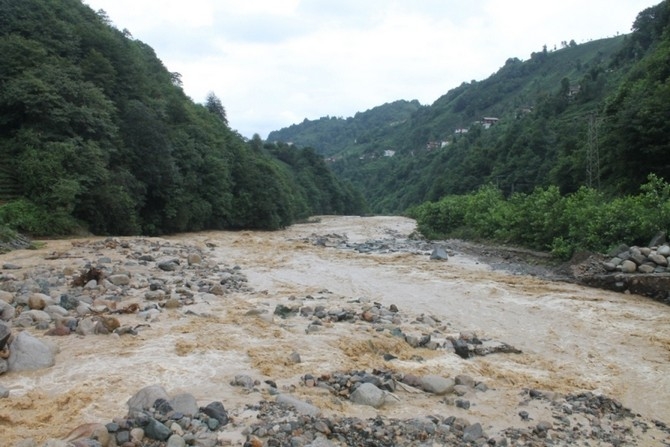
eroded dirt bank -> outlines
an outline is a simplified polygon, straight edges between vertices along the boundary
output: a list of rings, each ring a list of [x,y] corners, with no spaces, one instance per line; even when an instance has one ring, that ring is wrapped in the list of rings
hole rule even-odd
[[[445,242],[451,254],[449,261],[431,261],[427,250],[391,250],[414,230],[414,221],[398,217],[323,217],[317,222],[297,225],[280,232],[207,232],[140,241],[173,248],[176,258],[196,248],[208,268],[237,266],[247,277],[250,290],[205,297],[175,308],[160,308],[161,313],[148,322],[135,314],[116,315],[122,325],[139,326],[137,335],[95,335],[48,338],[60,348],[55,367],[32,372],[10,373],[0,376],[0,385],[10,390],[10,398],[0,399],[0,427],[7,446],[30,436],[40,442],[63,435],[83,422],[106,422],[127,412],[126,401],[141,387],[159,383],[172,393],[191,392],[203,405],[216,399],[237,411],[240,428],[245,422],[244,406],[273,398],[263,386],[254,392],[229,385],[236,375],[247,374],[262,383],[268,380],[321,408],[324,413],[361,417],[412,418],[418,415],[449,414],[480,422],[490,437],[509,427],[532,427],[541,419],[553,419],[549,406],[526,398],[529,389],[568,394],[587,391],[612,397],[647,420],[670,421],[670,319],[668,306],[634,295],[627,295],[498,270]],[[304,387],[304,377],[344,371],[381,369],[405,374],[453,377],[464,373],[487,385],[489,391],[473,394],[468,410],[430,394],[398,392],[400,403],[376,409],[336,399],[321,389]],[[197,283],[202,272],[182,266],[175,272],[162,272],[152,264],[126,263],[139,242],[133,238],[127,249],[101,243],[102,239],[71,241],[49,241],[38,251],[17,251],[0,256],[0,262],[22,267],[11,273],[20,279],[39,267],[74,274],[108,256],[111,267],[126,271],[133,278],[161,279],[177,288],[184,283]],[[433,334],[434,339],[447,339],[465,333],[515,346],[521,354],[494,354],[463,359],[450,350],[413,347],[393,334],[390,328],[372,325],[359,315],[375,303],[385,309],[396,306],[401,317],[396,326],[406,334]],[[290,308],[317,307],[353,312],[357,318],[341,322],[330,321],[311,332],[312,319],[298,315],[282,318],[272,313],[280,304]],[[637,445],[661,445],[669,436],[651,426],[650,430],[630,430]],[[131,286],[120,294],[122,304],[143,303],[144,290]],[[337,248],[342,240],[352,244],[381,240],[374,251]],[[241,428],[224,442],[241,445],[246,438]],[[44,340],[44,332],[32,327],[23,329]],[[532,413],[533,421],[521,421],[519,411]],[[300,363],[287,361],[293,352],[300,353]]]

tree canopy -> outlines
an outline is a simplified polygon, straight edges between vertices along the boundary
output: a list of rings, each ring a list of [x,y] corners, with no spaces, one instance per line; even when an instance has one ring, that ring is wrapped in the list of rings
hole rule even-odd
[[[207,229],[240,228],[278,228],[320,212],[362,212],[360,197],[331,174],[322,160],[309,152],[293,149],[292,164],[278,158],[272,150],[258,149],[255,141],[249,142],[229,127],[224,105],[214,93],[209,93],[204,104],[195,103],[183,93],[179,73],[169,72],[150,46],[111,26],[104,11],[95,12],[77,0],[28,0],[0,3],[0,193],[0,223],[33,234],[65,234],[84,229],[101,234],[156,234]],[[303,163],[315,168],[304,170]]]

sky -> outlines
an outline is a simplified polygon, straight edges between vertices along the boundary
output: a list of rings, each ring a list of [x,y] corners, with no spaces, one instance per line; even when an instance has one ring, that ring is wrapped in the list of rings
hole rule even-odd
[[[463,82],[481,81],[497,71],[510,56],[525,60],[534,52],[561,47],[561,42],[573,40],[578,43],[629,33],[638,13],[661,0],[273,0],[82,0],[94,10],[103,9],[116,28],[128,30],[133,37],[151,46],[169,71],[181,73],[185,93],[195,102],[203,104],[208,93],[213,92],[223,103],[231,127],[249,139],[257,132],[264,140],[270,131],[326,116],[348,117],[388,102],[417,99],[426,106]]]

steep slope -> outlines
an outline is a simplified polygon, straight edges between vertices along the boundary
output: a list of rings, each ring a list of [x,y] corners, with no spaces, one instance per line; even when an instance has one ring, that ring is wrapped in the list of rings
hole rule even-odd
[[[668,145],[670,92],[667,87],[670,55],[667,30],[669,3],[665,1],[638,14],[630,35],[598,40],[579,45],[571,42],[560,49],[534,52],[527,61],[511,58],[495,73],[486,80],[460,84],[429,106],[420,107],[407,119],[393,127],[367,129],[372,138],[351,140],[339,153],[331,154],[332,166],[337,175],[363,191],[373,211],[383,213],[395,213],[427,200],[435,200],[445,195],[466,193],[491,182],[507,194],[532,191],[537,186],[557,185],[562,193],[573,192],[583,186],[599,187],[613,195],[636,192],[650,172],[670,179],[670,163]],[[330,145],[329,133],[319,131],[318,122],[310,122],[309,134],[315,150]],[[292,138],[298,142],[307,129],[302,124],[292,127]]]
[[[337,203],[319,203],[318,209],[301,199],[307,194],[296,177],[313,175],[278,160],[269,152],[259,149],[228,127],[224,106],[212,94],[204,105],[193,103],[182,91],[179,73],[169,72],[150,46],[111,26],[103,10],[96,13],[79,0],[27,0],[19,2],[0,2],[0,154],[4,156],[0,172],[0,199],[13,199],[0,208],[0,223],[34,234],[69,233],[83,228],[98,233],[129,234],[155,234],[215,228],[278,228],[324,210],[334,213],[345,212],[342,202],[354,203],[349,191],[332,176],[318,183],[319,192]]]
[[[341,155],[357,145],[379,140],[393,134],[394,128],[408,120],[421,106],[417,100],[410,101],[401,100],[379,106],[363,112],[359,112],[350,118],[324,117],[317,120],[305,120],[301,123],[269,133],[267,140],[271,142],[290,142],[301,147],[312,147],[319,153],[329,157],[337,155]]]

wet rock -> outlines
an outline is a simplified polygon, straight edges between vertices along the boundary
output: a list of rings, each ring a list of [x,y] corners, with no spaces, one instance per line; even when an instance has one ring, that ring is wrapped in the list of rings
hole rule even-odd
[[[22,267],[16,264],[10,263],[5,263],[2,265],[2,269],[7,270],[20,270]]]
[[[472,388],[475,386],[475,381],[471,376],[460,374],[462,375],[457,375],[455,378],[455,383],[458,385],[463,385],[467,387]]]
[[[20,332],[14,339],[10,346],[10,354],[8,360],[8,368],[10,372],[36,370],[53,366],[55,363],[55,357],[56,349],[39,340],[26,332]]]
[[[0,301],[1,301],[8,304],[12,304],[14,301],[14,295],[10,292],[4,290],[0,290]]]
[[[194,396],[185,392],[184,394],[180,394],[169,400],[170,404],[175,411],[180,413],[188,417],[193,417],[198,413],[199,409],[197,402]]]
[[[464,359],[468,359],[471,355],[470,350],[468,344],[465,340],[461,339],[452,339],[452,344],[456,354],[460,356],[460,357]]]
[[[130,284],[131,280],[129,276],[125,274],[114,274],[116,275],[112,275],[107,278],[113,285],[118,286],[127,286]]]
[[[0,320],[5,321],[9,321],[14,318],[16,314],[16,310],[11,304],[7,303],[4,301],[0,301]]]
[[[221,402],[216,401],[209,404],[201,410],[208,416],[217,420],[221,426],[226,425],[229,421],[228,414]]]
[[[281,405],[286,407],[295,409],[298,413],[309,416],[316,417],[321,416],[321,411],[318,407],[287,394],[279,394],[276,399],[276,402]]]
[[[295,352],[292,352],[288,359],[288,363],[291,364],[297,364],[301,363],[301,357],[299,353],[294,351]]]
[[[77,309],[81,301],[77,298],[67,294],[62,294],[59,303],[61,307],[69,311]]]
[[[10,338],[12,333],[10,328],[9,326],[2,323],[0,323],[0,351],[4,350]]]
[[[171,430],[162,423],[157,420],[153,418],[150,418],[148,424],[144,428],[144,433],[146,437],[157,440],[161,441],[165,441],[169,438],[171,434]]]
[[[0,399],[4,398],[8,398],[10,394],[10,391],[2,386],[0,384]]]
[[[455,383],[454,379],[441,377],[436,375],[429,375],[421,378],[420,381],[420,386],[424,391],[438,395],[442,395],[454,392]]]
[[[157,266],[159,269],[168,272],[172,272],[176,270],[179,266],[180,265],[179,260],[173,259],[171,260],[163,261],[158,263]]]
[[[378,387],[371,383],[363,383],[355,389],[351,394],[350,399],[355,404],[371,406],[375,408],[381,407],[385,402],[385,392],[379,389]]]
[[[28,305],[30,309],[35,310],[43,310],[48,304],[52,302],[50,297],[40,293],[35,293],[30,296],[28,300]]]
[[[146,410],[150,409],[158,399],[169,400],[169,396],[163,387],[159,385],[151,385],[144,388],[139,391],[126,402],[129,409],[129,414],[133,417],[137,414],[141,414]]]
[[[474,442],[481,438],[485,437],[482,427],[480,423],[476,423],[466,427],[463,433],[463,437],[462,438],[464,442]]]
[[[236,375],[232,381],[231,380],[231,385],[233,386],[242,387],[248,389],[253,389],[255,385],[255,381],[250,376],[246,375]]]
[[[199,254],[195,253],[190,253],[187,257],[187,261],[188,265],[198,265],[202,263],[202,258]]]
[[[166,447],[184,447],[186,446],[186,442],[183,437],[177,434],[173,434],[168,440]]]
[[[439,246],[435,247],[431,253],[430,258],[432,260],[448,260],[448,254],[444,248]]]
[[[456,407],[461,408],[467,410],[469,409],[471,404],[469,400],[463,399],[457,399],[455,402]]]
[[[294,315],[297,315],[299,311],[299,308],[290,307],[282,304],[278,304],[274,310],[274,314],[279,316],[282,318],[287,318]]]

